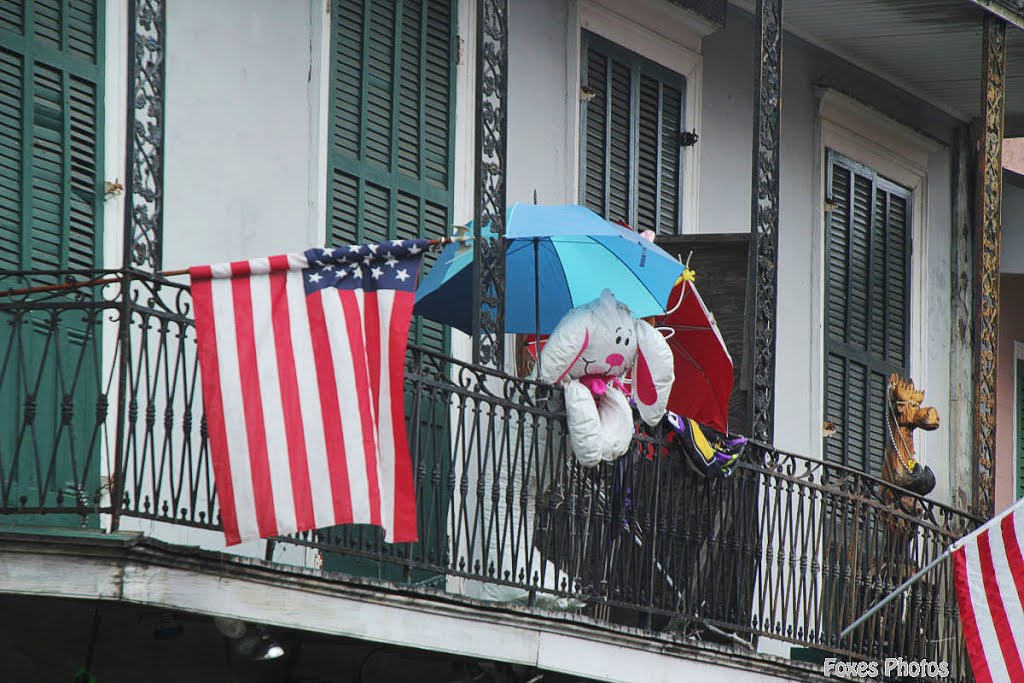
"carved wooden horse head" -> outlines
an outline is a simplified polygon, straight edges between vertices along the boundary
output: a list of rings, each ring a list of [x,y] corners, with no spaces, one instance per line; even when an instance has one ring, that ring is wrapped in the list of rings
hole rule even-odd
[[[924,392],[915,388],[913,381],[904,379],[893,373],[889,379],[886,406],[886,451],[882,469],[882,478],[895,485],[921,495],[925,495],[935,488],[935,478],[930,468],[922,465],[916,460],[913,433],[914,429],[935,430],[939,425],[939,416],[936,408],[923,406]]]

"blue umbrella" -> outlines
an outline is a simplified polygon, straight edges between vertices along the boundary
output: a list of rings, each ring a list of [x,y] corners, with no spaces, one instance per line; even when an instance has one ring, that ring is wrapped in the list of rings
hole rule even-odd
[[[635,232],[606,220],[587,208],[575,205],[545,206],[517,203],[508,209],[506,223],[506,270],[505,331],[515,333],[550,334],[564,314],[573,308],[598,298],[602,290],[607,288],[638,317],[663,314],[673,287],[683,270],[682,264],[662,249]],[[414,312],[470,333],[472,322],[472,243],[448,244],[419,287]],[[492,236],[489,226],[485,226],[484,235]]]

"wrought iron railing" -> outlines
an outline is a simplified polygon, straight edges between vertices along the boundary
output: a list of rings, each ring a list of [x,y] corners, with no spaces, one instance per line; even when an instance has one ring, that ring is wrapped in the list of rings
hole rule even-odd
[[[836,636],[847,624],[978,523],[969,515],[898,490],[869,475],[751,442],[731,478],[714,480],[695,473],[661,429],[639,431],[629,454],[592,470],[579,467],[568,450],[562,391],[420,348],[411,348],[406,365],[406,410],[417,492],[420,542],[389,546],[372,527],[340,527],[275,539],[274,543],[316,548],[325,571],[352,573],[455,592],[480,599],[582,613],[598,620],[750,648],[767,638],[804,647],[804,656],[835,655],[871,659],[893,656],[949,662],[952,681],[969,679],[948,562],[941,565],[845,640]],[[8,523],[113,524],[133,518],[213,530],[220,529],[203,414],[188,286],[135,272],[127,285],[112,273],[4,274],[0,287],[110,277],[110,283],[0,298],[0,393],[5,409],[0,427],[0,512]]]

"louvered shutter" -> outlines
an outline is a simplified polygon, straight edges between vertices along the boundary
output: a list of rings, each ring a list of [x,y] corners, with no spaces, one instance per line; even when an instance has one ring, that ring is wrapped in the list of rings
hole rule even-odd
[[[453,206],[456,0],[334,0],[332,7],[332,68],[329,221],[329,243],[340,244],[372,242],[415,237],[436,238],[450,234]],[[413,401],[407,394],[406,411],[410,443],[413,452],[419,524],[419,542],[408,549],[385,545],[385,557],[397,552],[430,564],[437,564],[447,551],[446,521],[447,489],[434,483],[447,481],[450,464],[449,405],[444,395]],[[398,563],[326,553],[324,568],[401,580],[409,578]],[[380,542],[380,529],[356,525],[325,531],[329,541],[360,553]],[[432,350],[448,351],[448,330],[434,322],[415,318],[409,340]],[[412,573],[414,581],[431,580],[434,575],[418,570]],[[426,255],[424,273],[434,263],[435,254]]]
[[[681,157],[679,134],[683,124],[682,118],[685,81],[682,76],[588,32],[583,33],[581,82],[587,95],[581,102],[581,202],[593,210],[611,220],[623,220],[639,230],[651,229],[666,235],[679,232]]]
[[[374,242],[413,237],[438,238],[450,233],[453,200],[455,33],[455,0],[335,0],[332,24],[332,102],[330,163],[329,242],[333,244]],[[415,320],[411,336],[417,343],[439,350],[447,349],[447,332],[432,321]],[[434,257],[429,254],[423,270],[429,269]]]
[[[881,177],[872,170],[830,151],[827,168],[828,206],[826,212],[825,351],[826,359],[825,394],[825,419],[836,424],[838,433],[824,441],[825,459],[879,475],[886,442],[884,406],[888,376],[894,372],[906,374],[909,327],[910,214],[911,192]]]
[[[101,115],[103,75],[102,44],[103,4],[100,0],[1,0],[0,5],[0,269],[94,268],[97,264],[103,194],[100,161],[102,157]]]
[[[103,41],[104,7],[102,0],[0,0],[0,288],[4,288],[4,270],[95,269],[99,264],[103,201],[102,166]],[[0,417],[1,505],[56,508],[73,506],[79,495],[89,502],[99,491],[99,444],[103,421],[100,399],[100,318],[98,309],[7,311],[0,326],[0,356],[9,360],[0,367],[0,404],[8,408]],[[31,518],[31,523],[81,525],[81,517],[51,514]],[[99,519],[91,514],[84,522],[95,525]]]

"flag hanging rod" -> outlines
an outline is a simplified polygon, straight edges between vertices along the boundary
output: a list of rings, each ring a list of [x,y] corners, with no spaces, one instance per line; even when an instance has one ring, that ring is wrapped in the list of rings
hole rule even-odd
[[[58,284],[38,286],[0,291],[0,297],[17,296],[48,292],[74,289],[92,286],[116,283],[121,280],[121,276],[106,276],[79,282],[67,282]],[[427,245],[434,246],[443,245],[451,243],[468,241],[472,239],[472,235],[447,237],[429,240]],[[168,270],[156,272],[155,275],[162,277],[169,277],[185,275],[189,273],[188,267],[182,269]]]
[[[845,637],[883,607],[891,602],[910,586],[916,582],[925,574],[949,556],[952,551],[952,545],[940,555],[895,589],[883,599],[872,607],[839,634],[840,639]]]

